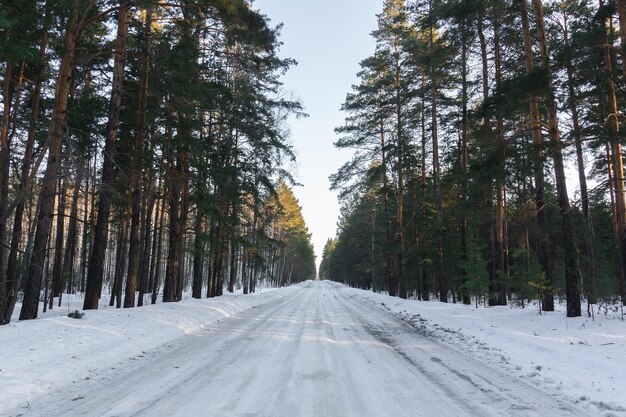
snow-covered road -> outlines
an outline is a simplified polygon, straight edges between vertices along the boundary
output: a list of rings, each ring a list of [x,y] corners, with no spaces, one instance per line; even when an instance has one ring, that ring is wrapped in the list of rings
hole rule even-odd
[[[420,335],[410,325],[384,310],[355,299],[347,288],[328,282],[310,282],[301,286],[289,297],[275,299],[215,324],[199,334],[184,337],[91,378],[66,389],[39,398],[14,414],[25,416],[145,416],[270,417],[339,416],[343,417],[428,416],[584,416],[565,401],[530,386],[515,378],[481,363],[432,339]]]

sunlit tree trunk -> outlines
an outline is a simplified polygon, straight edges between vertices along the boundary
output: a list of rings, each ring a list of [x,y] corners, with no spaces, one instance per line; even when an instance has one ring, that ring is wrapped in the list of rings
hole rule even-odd
[[[65,221],[66,198],[69,176],[63,173],[63,170],[68,171],[67,167],[61,167],[61,174],[59,178],[59,188],[57,216],[56,235],[54,246],[54,256],[52,282],[51,300],[55,297],[59,297],[63,291],[62,276],[62,265],[64,245]]]

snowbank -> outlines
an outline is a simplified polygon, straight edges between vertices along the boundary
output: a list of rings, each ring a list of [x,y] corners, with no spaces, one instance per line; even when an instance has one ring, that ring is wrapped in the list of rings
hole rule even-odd
[[[55,308],[36,320],[14,323],[0,327],[0,416],[8,415],[9,410],[16,408],[28,408],[30,401],[45,394],[62,390],[64,386],[82,381],[99,374],[104,370],[114,368],[129,360],[141,358],[149,351],[175,341],[183,336],[197,334],[210,325],[249,309],[289,296],[294,289],[287,288],[279,291],[268,291],[250,295],[230,294],[208,300],[198,300],[188,299],[178,303],[152,305],[131,309],[118,309],[107,307],[94,311],[87,311],[84,318],[79,320],[67,317],[68,310],[82,305],[82,300],[72,296],[61,308]]]
[[[585,317],[572,319],[565,317],[564,306],[557,312],[540,315],[537,308],[498,307],[477,309],[473,306],[404,300],[360,290],[351,289],[355,297],[373,306],[385,309],[411,323],[423,334],[438,339],[495,367],[512,373],[549,392],[566,396],[594,415],[601,411],[606,416],[626,415],[626,323],[621,320],[617,312],[596,315],[595,321]]]

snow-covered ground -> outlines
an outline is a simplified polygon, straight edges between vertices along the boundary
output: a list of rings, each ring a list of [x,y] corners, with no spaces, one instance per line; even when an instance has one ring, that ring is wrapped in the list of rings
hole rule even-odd
[[[390,416],[626,416],[626,367],[623,360],[626,343],[626,324],[610,315],[599,315],[594,322],[584,318],[566,320],[562,312],[539,316],[536,310],[501,307],[489,309],[402,300],[326,282],[307,282],[293,287],[250,295],[231,295],[209,300],[191,300],[127,310],[108,309],[88,312],[81,321],[65,317],[68,308],[54,310],[41,319],[0,327],[0,416],[228,416],[298,417],[303,416],[379,417]],[[81,300],[70,300],[70,308]]]
[[[102,299],[100,310],[85,312],[84,318],[79,320],[67,317],[68,312],[81,308],[83,299],[72,295],[65,296],[61,307],[55,307],[44,314],[40,310],[39,319],[17,323],[20,305],[16,305],[12,324],[0,327],[0,416],[10,415],[10,409],[28,410],[32,401],[54,392],[61,392],[69,386],[81,384],[108,369],[121,368],[124,364],[147,356],[155,349],[180,340],[184,335],[195,335],[218,322],[265,303],[290,296],[295,289],[288,288],[280,291],[264,291],[253,295],[227,294],[219,298],[200,300],[187,299],[179,303],[150,305],[132,309],[117,309],[108,307],[108,299]]]
[[[620,312],[615,308],[604,307],[597,311],[593,320],[587,317],[567,318],[562,305],[557,305],[557,312],[539,314],[538,308],[528,305],[526,309],[511,307],[476,308],[459,304],[444,304],[437,301],[423,302],[412,300],[403,300],[360,290],[350,289],[354,297],[368,304],[382,307],[419,329],[420,333],[444,342],[453,347],[496,368],[520,377],[529,383],[549,392],[560,393],[569,398],[592,415],[626,415],[626,322],[622,321]]]

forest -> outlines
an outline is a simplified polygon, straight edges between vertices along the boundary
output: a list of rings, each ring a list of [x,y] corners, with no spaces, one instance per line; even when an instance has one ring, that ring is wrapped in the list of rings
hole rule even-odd
[[[626,283],[626,211],[624,191],[623,134],[626,76],[626,0],[417,0],[386,0],[374,31],[375,49],[360,65],[358,80],[342,104],[346,122],[337,128],[336,148],[353,150],[353,157],[329,179],[344,202],[336,238],[327,240],[319,275],[360,288],[387,291],[392,296],[492,306],[538,302],[542,311],[554,311],[555,303],[564,302],[568,318],[593,313],[594,304],[609,303],[623,307]]]
[[[305,117],[301,104],[285,96],[280,78],[296,61],[278,57],[281,26],[275,27],[246,0],[180,0],[164,2],[153,0],[1,0],[0,5],[0,65],[2,96],[0,144],[0,324],[9,324],[17,303],[21,303],[20,320],[36,319],[38,313],[62,304],[63,294],[84,294],[84,310],[98,309],[103,294],[110,295],[110,306],[129,308],[157,302],[178,302],[189,290],[194,298],[219,296],[225,291],[255,292],[258,286],[283,286],[315,277],[315,259],[309,233],[291,187],[296,184],[289,171],[295,159],[285,123],[287,116]]]

